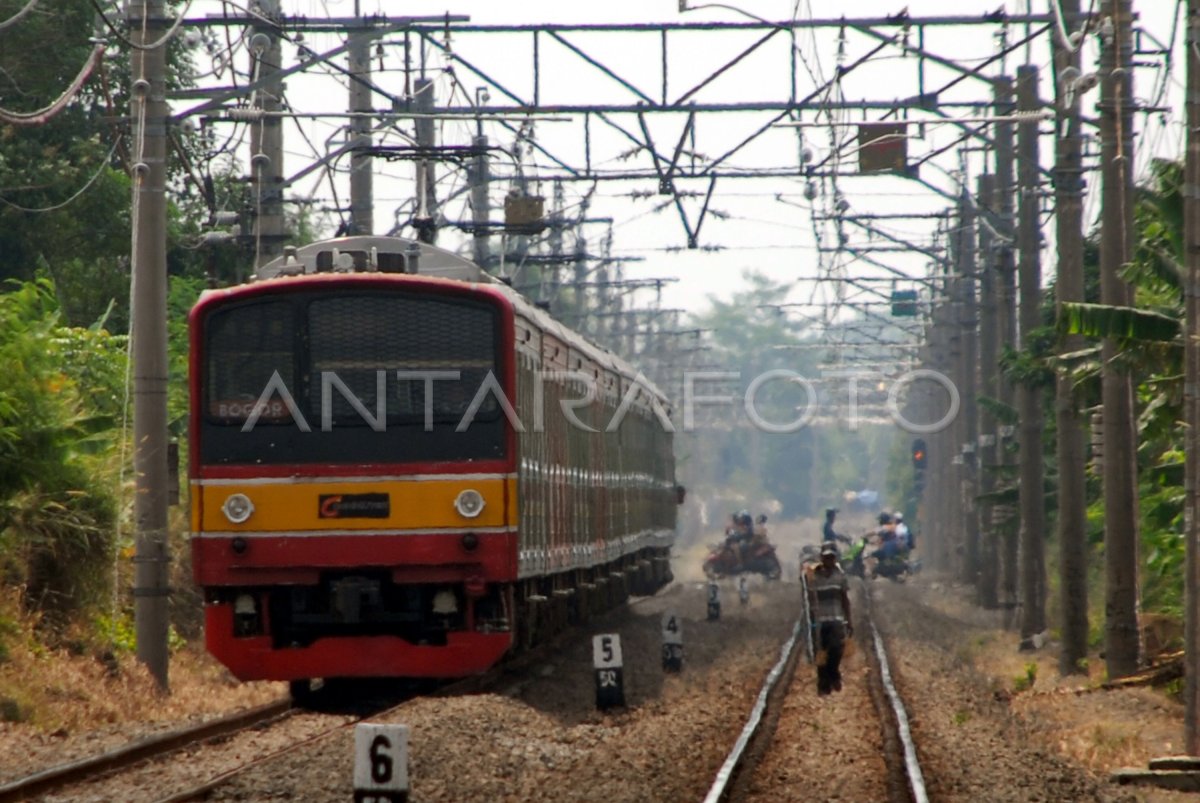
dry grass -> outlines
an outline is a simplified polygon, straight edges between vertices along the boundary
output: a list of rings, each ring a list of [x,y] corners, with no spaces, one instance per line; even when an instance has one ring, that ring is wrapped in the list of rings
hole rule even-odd
[[[20,611],[14,591],[0,592],[0,641],[5,647],[0,665],[0,722],[48,733],[65,734],[127,724],[164,722],[220,713],[264,702],[285,692],[283,684],[241,684],[204,652],[202,644],[192,643],[176,651],[170,659],[170,694],[161,693],[152,677],[131,653],[112,654],[86,645],[82,639],[63,639],[70,646],[52,650],[41,645],[34,635],[35,620]]]
[[[1018,652],[1019,637],[1013,632],[991,631],[983,644],[979,638],[971,650],[974,668],[991,678],[995,687],[1012,693],[1028,683],[1029,689],[1012,697],[1011,711],[1031,723],[1049,744],[1063,754],[1097,772],[1106,773],[1120,767],[1135,766],[1145,767],[1151,758],[1181,751],[1183,727],[1181,706],[1166,694],[1146,687],[1076,694],[1073,690],[1095,688],[1105,680],[1103,660],[1091,655],[1087,675],[1060,676],[1057,665],[1058,655],[1053,647],[1037,652]]]

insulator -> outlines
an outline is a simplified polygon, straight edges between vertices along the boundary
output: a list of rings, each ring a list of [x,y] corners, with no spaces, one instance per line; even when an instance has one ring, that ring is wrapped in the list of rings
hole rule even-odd
[[[264,116],[264,110],[257,108],[236,107],[225,109],[225,119],[245,122],[256,122],[262,120]]]

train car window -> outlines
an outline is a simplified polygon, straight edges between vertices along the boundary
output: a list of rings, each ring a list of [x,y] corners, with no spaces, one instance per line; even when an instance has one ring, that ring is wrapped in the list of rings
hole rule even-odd
[[[318,385],[323,372],[333,372],[372,415],[378,411],[378,371],[384,371],[385,407],[389,422],[424,419],[427,384],[422,378],[397,380],[396,371],[458,371],[458,380],[440,379],[431,385],[434,420],[453,420],[457,425],[490,372],[495,373],[495,315],[487,308],[399,296],[342,296],[313,300],[308,307],[310,370],[314,391],[309,394],[309,412],[319,419],[322,401]],[[368,425],[344,393],[331,394],[333,424],[341,426]],[[501,412],[495,396],[488,394],[475,417],[490,418]]]
[[[292,305],[283,300],[236,307],[213,314],[208,322],[208,351],[211,356],[205,367],[207,391],[206,414],[210,420],[240,425],[248,419],[263,391],[276,373],[286,388],[295,389],[294,333],[296,329]],[[292,424],[292,414],[277,394],[264,406],[259,419],[263,424]]]
[[[268,299],[254,299],[212,311],[204,321],[203,417],[201,421],[201,460],[213,463],[411,462],[504,457],[506,421],[496,397],[489,392],[464,433],[455,431],[489,373],[501,379],[499,310],[488,302],[433,295],[376,292],[366,293],[294,292]],[[397,379],[397,371],[456,371],[458,380],[435,380],[432,386],[433,425],[425,428],[426,384],[422,379]],[[328,410],[322,409],[322,372],[334,375]],[[384,377],[384,418],[379,419],[378,373]],[[291,414],[292,406],[305,419],[302,426]],[[354,396],[361,410],[357,410],[346,394]]]

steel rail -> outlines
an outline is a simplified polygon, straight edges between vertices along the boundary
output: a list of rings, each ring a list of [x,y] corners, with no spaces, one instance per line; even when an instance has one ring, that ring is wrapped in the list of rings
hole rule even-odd
[[[770,695],[792,657],[801,629],[801,622],[797,620],[791,636],[781,649],[780,658],[768,675],[746,724],[718,773],[703,803],[718,803],[728,791],[728,786],[740,764],[751,739],[755,736],[762,721]]]
[[[206,722],[194,727],[177,730],[158,736],[150,737],[98,755],[50,768],[0,786],[0,803],[24,800],[47,791],[87,780],[101,774],[126,767],[146,759],[163,756],[186,746],[235,733],[263,723],[289,716],[296,711],[289,697],[251,709]]]
[[[909,721],[906,710],[893,681],[883,642],[870,613],[870,588],[866,592],[868,620],[871,630],[873,643],[880,670],[880,679],[897,721],[897,731],[903,747],[906,774],[915,803],[928,803],[928,797],[922,772],[917,755]]]
[[[407,699],[397,705],[340,723],[304,739],[259,756],[186,789],[156,800],[155,803],[183,803],[204,798],[231,779],[282,756],[299,751],[336,733],[352,727],[370,718],[381,718],[395,713],[412,699]],[[565,639],[579,635],[582,626],[574,624],[545,641],[493,667],[481,675],[463,678],[437,690],[428,696],[434,697],[477,694],[499,689],[507,674],[539,664],[557,651]],[[599,615],[605,616],[654,598],[655,596],[631,598]],[[663,587],[659,592],[675,586],[673,582]]]

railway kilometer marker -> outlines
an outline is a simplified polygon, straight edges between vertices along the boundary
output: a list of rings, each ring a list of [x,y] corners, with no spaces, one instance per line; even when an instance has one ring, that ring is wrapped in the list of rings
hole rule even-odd
[[[353,780],[355,803],[407,803],[409,793],[408,762],[409,727],[401,724],[359,723],[355,729],[355,760]]]
[[[593,637],[593,662],[595,673],[596,695],[596,706],[600,711],[625,705],[623,681],[623,661],[619,634],[602,634]]]
[[[707,588],[707,620],[712,621],[719,620],[721,612],[721,606],[718,585],[714,582],[710,582]]]
[[[683,662],[683,645],[682,622],[675,612],[668,612],[663,615],[662,626],[662,662],[664,671],[675,672],[681,671]]]

